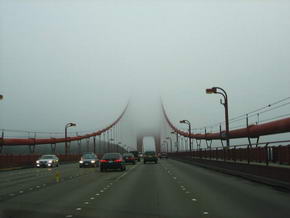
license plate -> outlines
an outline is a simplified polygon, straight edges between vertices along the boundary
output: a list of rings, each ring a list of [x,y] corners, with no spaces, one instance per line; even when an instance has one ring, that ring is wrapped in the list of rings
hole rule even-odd
[[[109,161],[109,163],[113,163],[113,161]]]

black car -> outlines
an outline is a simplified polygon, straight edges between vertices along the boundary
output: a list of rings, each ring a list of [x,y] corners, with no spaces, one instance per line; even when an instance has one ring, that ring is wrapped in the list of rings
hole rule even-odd
[[[130,154],[131,152],[134,156],[136,161],[137,159],[138,163],[141,159],[139,155],[139,152],[137,151],[130,151]]]
[[[143,161],[145,165],[147,161],[148,162],[155,162],[156,165],[158,161],[158,158],[156,154],[156,152],[152,151],[146,151],[143,156]]]
[[[126,163],[131,163],[135,165],[136,163],[136,161],[134,155],[131,153],[125,153],[124,152],[123,157]]]
[[[126,169],[125,161],[120,153],[105,153],[100,161],[100,171],[102,172],[107,170],[108,169],[119,169],[121,171],[127,170]]]
[[[159,155],[160,160],[161,159],[164,158],[168,159],[168,156],[166,152],[161,152]]]
[[[93,153],[87,153],[83,154],[79,162],[79,166],[80,168],[85,167],[99,167],[99,160],[97,156]]]

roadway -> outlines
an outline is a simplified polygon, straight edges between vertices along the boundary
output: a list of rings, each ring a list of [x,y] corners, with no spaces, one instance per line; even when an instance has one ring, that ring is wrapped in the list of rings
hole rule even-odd
[[[0,173],[0,218],[40,218],[77,217],[81,218],[90,217],[185,217],[196,218],[200,217],[225,218],[264,218],[271,217],[288,218],[290,213],[290,194],[282,191],[276,190],[271,187],[187,164],[173,160],[162,160],[157,164],[145,164],[141,162],[135,165],[128,165],[125,172],[114,171],[101,173],[98,168],[78,168],[78,164],[68,164],[52,169],[39,169],[33,168]],[[56,182],[56,174],[60,174],[60,180]]]

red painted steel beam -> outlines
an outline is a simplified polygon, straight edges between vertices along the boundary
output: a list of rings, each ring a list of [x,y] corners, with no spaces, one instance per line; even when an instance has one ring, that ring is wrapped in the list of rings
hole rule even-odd
[[[127,110],[128,106],[128,103],[125,108],[119,117],[111,124],[107,127],[101,130],[88,134],[79,136],[71,137],[67,137],[67,139],[63,138],[4,138],[2,142],[2,145],[7,146],[11,146],[30,145],[34,145],[48,144],[63,143],[66,141],[70,142],[73,141],[78,141],[82,139],[93,137],[100,135],[110,129],[118,123],[122,118]]]
[[[251,137],[251,138],[268,135],[290,132],[290,118],[286,118],[282,119],[266,123],[257,125],[252,125],[247,128],[243,128],[230,131],[229,130],[229,135],[230,139]],[[198,139],[216,140],[223,139],[222,134],[218,132],[217,133],[199,134],[190,134],[190,135],[187,133],[182,131],[175,127],[169,119],[167,115],[163,103],[162,105],[162,109],[165,119],[168,124],[173,130],[174,131],[183,136]]]

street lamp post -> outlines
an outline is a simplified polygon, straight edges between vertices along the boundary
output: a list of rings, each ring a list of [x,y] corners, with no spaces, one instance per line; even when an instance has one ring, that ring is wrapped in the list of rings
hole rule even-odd
[[[176,144],[177,152],[179,152],[179,140],[178,133],[173,131],[172,130],[171,134],[175,134],[176,136]]]
[[[67,128],[72,127],[77,125],[74,123],[67,123],[65,126],[65,155],[67,155],[68,151],[67,136]]]
[[[191,123],[187,120],[181,120],[180,123],[187,124],[189,128],[188,129],[189,135],[189,139],[190,153],[192,150],[192,143],[190,135],[191,135]]]
[[[110,138],[110,141],[112,152],[115,152],[115,149],[114,138]]]
[[[165,138],[170,140],[170,149],[172,153],[172,141],[171,137],[170,138],[169,136]]]
[[[121,146],[122,144],[119,140],[118,144],[117,151],[120,152]]]
[[[226,138],[227,147],[228,149],[230,145],[229,134],[229,125],[228,108],[228,98],[227,94],[225,90],[219,87],[214,87],[206,89],[206,94],[219,94],[223,96],[224,100],[224,102],[223,103],[221,99],[220,102],[224,107],[225,109],[225,120],[226,134],[225,138]]]
[[[164,140],[163,143],[166,143],[166,151],[168,154],[168,141],[166,140]]]

